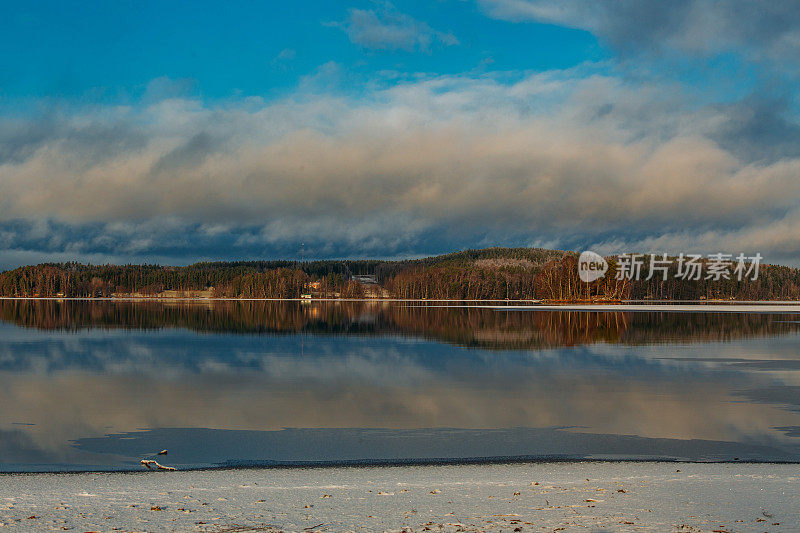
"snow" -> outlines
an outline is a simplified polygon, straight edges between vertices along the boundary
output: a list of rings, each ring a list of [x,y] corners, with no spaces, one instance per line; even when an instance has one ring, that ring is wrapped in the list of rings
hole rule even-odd
[[[244,469],[166,472],[51,474],[0,474],[0,532],[53,530],[110,531],[115,527],[128,531],[418,531],[537,531],[561,528],[595,531],[665,531],[683,527],[682,531],[792,531],[800,521],[800,472],[795,464],[609,462],[558,462],[548,463],[428,466]]]

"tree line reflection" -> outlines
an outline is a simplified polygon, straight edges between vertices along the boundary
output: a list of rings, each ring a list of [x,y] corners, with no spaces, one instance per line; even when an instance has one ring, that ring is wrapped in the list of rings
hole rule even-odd
[[[24,327],[46,330],[76,330],[92,328],[156,329],[181,328],[198,332],[252,334],[394,335],[424,338],[463,346],[490,349],[521,349],[554,347],[596,343],[648,344],[665,342],[704,341],[722,341],[748,337],[779,335],[797,331],[798,324],[792,315],[713,313],[523,311],[468,307],[446,307],[378,302],[368,302],[212,301],[201,303],[172,302],[15,300],[2,300],[0,304],[0,320]]]

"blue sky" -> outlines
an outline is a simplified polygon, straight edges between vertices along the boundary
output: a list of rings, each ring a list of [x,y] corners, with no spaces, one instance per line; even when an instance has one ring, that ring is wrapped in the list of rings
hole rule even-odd
[[[319,0],[307,2],[88,2],[23,2],[9,6],[0,41],[2,48],[2,89],[4,97],[76,99],[87,102],[131,102],[141,97],[150,81],[162,77],[187,80],[187,94],[213,100],[251,96],[272,98],[286,94],[325,63],[333,61],[344,66],[358,87],[390,73],[407,78],[424,73],[451,74],[470,72],[565,69],[588,60],[601,60],[608,55],[590,32],[548,24],[521,24],[487,17],[479,5],[460,1],[414,2],[398,5],[368,1],[343,3]],[[368,25],[398,28],[394,35],[371,32]]]
[[[211,259],[294,258],[302,247],[312,257],[409,257],[491,245],[540,246],[613,252],[634,251],[761,253],[772,262],[800,264],[800,130],[797,87],[800,70],[800,5],[795,1],[770,2],[688,0],[666,3],[654,0],[441,0],[429,2],[364,2],[4,2],[0,19],[0,250],[0,268],[53,260],[182,263]]]

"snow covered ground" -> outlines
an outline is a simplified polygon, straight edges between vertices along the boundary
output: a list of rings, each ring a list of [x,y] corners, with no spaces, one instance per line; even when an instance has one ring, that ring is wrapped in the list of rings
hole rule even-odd
[[[52,474],[0,474],[0,532],[62,530],[87,531],[383,531],[388,530],[433,531],[796,531],[800,525],[800,467],[795,464],[569,462],[545,463],[431,466],[251,469],[163,472]]]

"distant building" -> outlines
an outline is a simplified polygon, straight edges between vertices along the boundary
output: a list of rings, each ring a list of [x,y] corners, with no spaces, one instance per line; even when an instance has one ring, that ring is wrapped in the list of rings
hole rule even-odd
[[[353,275],[350,280],[356,281],[363,284],[377,284],[377,280],[375,275]]]

